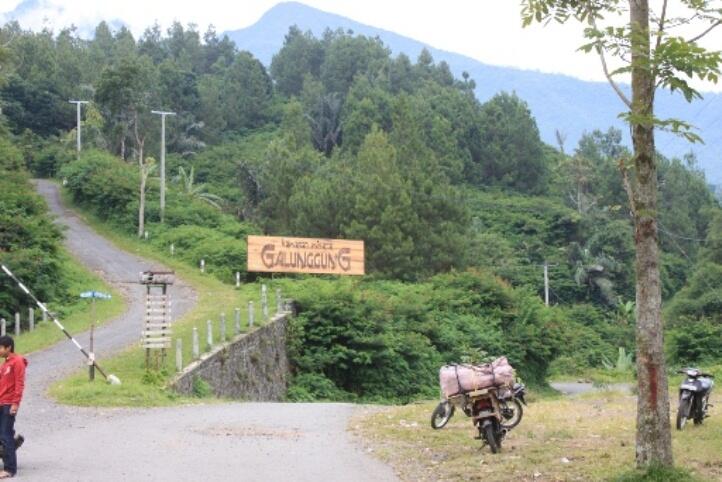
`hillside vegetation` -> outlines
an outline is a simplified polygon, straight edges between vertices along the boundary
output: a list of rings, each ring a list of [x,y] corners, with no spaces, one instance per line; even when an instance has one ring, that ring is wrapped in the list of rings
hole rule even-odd
[[[175,249],[186,266],[197,266],[202,258],[217,279],[231,284],[237,271],[246,282],[258,277],[246,271],[246,235],[257,233],[365,240],[367,276],[360,280],[287,278],[287,290],[298,300],[300,315],[294,322],[293,360],[297,377],[290,393],[295,399],[406,400],[433,395],[440,363],[508,355],[528,382],[542,383],[550,373],[568,375],[603,366],[616,358],[620,347],[632,353],[634,325],[633,241],[627,201],[616,166],[628,155],[620,131],[603,126],[584,135],[576,147],[544,145],[527,104],[513,92],[501,92],[482,104],[473,95],[477,79],[454,77],[444,62],[436,63],[426,50],[414,61],[403,55],[394,57],[380,40],[331,30],[320,38],[292,27],[268,70],[248,52],[238,51],[228,39],[175,24],[165,34],[155,25],[136,40],[125,28],[114,32],[101,22],[92,41],[81,40],[74,31],[31,33],[12,23],[1,28],[0,38],[12,37],[2,86],[3,116],[10,133],[3,138],[15,160],[12,168],[64,179],[72,199],[118,230],[145,236],[158,253]],[[660,218],[664,296],[669,305],[669,353],[677,363],[695,363],[719,356],[720,336],[689,337],[688,333],[719,334],[722,278],[715,270],[722,252],[719,242],[720,209],[693,157],[669,159],[659,152]],[[167,206],[161,223],[158,171],[160,120],[149,111],[160,108],[178,113],[168,119]],[[84,112],[82,156],[74,157],[74,111],[67,98],[93,99]],[[549,268],[551,307],[543,307],[543,264]]]

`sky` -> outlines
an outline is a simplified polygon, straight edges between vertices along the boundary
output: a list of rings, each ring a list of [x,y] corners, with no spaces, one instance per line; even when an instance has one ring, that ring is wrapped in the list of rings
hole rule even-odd
[[[604,81],[598,57],[576,51],[582,40],[582,27],[576,24],[521,27],[519,0],[362,0],[302,0],[305,4],[325,11],[345,16],[362,23],[388,30],[423,42],[437,48],[462,54],[492,65],[510,66],[552,73],[562,73],[586,80]],[[82,27],[95,25],[101,20],[121,20],[138,36],[156,20],[163,28],[177,20],[184,24],[195,23],[202,31],[212,23],[218,32],[243,28],[255,23],[263,13],[279,2],[275,0],[245,0],[234,2],[223,0],[205,0],[201,2],[158,0],[29,0],[0,0],[0,15],[10,12],[23,3],[36,5],[18,16],[23,28],[40,29],[46,26],[56,29],[73,24]],[[707,39],[708,47],[722,46],[722,27]],[[697,84],[704,91],[722,91],[722,85]],[[654,7],[662,0],[650,0]]]

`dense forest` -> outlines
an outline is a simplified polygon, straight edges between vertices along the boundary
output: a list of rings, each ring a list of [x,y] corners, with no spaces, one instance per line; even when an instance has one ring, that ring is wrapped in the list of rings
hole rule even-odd
[[[175,24],[165,33],[154,25],[136,40],[128,30],[99,25],[92,40],[81,39],[74,30],[30,32],[11,22],[0,29],[0,79],[2,181],[13,188],[0,190],[0,254],[9,262],[22,264],[26,280],[54,276],[52,254],[60,235],[48,226],[37,200],[23,204],[17,196],[30,196],[27,175],[63,178],[73,199],[127,233],[148,234],[148,242],[165,252],[172,243],[180,256],[193,265],[204,259],[210,272],[229,283],[238,270],[250,281],[256,276],[245,272],[246,235],[256,233],[365,240],[367,275],[363,280],[295,279],[290,283],[301,312],[295,323],[293,353],[298,375],[291,395],[299,399],[411,398],[432,393],[438,364],[506,353],[529,381],[541,382],[551,371],[573,372],[601,366],[622,348],[633,350],[634,296],[632,227],[618,165],[630,156],[618,130],[603,128],[585,134],[577,146],[566,146],[562,131],[555,146],[543,144],[530,108],[513,92],[502,92],[483,104],[474,97],[474,84],[485,79],[456,78],[425,51],[416,59],[392,55],[380,40],[342,31],[327,31],[320,39],[292,27],[268,68],[224,37]],[[670,358],[675,362],[699,362],[719,355],[722,345],[722,210],[692,157],[668,159],[658,152],[662,265]],[[163,224],[160,219],[158,168],[161,121],[150,110],[168,110],[178,114],[167,119],[169,193]],[[82,113],[83,154],[75,159],[75,107],[69,99],[91,100]],[[10,313],[23,301],[2,282],[2,313]],[[543,265],[549,266],[551,307],[543,307]],[[47,297],[62,296],[61,283],[45,287]]]

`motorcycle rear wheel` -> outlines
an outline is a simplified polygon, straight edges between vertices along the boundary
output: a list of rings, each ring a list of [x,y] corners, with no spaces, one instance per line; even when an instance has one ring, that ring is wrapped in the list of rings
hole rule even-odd
[[[500,452],[501,448],[501,438],[497,436],[495,428],[493,423],[487,422],[482,425],[482,435],[487,444],[489,445],[491,452],[495,454]]]
[[[684,427],[689,416],[691,405],[691,399],[680,399],[677,415],[676,422],[676,426],[677,430],[683,430]]]

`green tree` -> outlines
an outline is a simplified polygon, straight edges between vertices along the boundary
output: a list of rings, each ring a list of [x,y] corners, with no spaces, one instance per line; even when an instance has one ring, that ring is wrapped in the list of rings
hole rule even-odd
[[[415,245],[419,217],[414,209],[410,187],[403,177],[397,158],[397,151],[390,143],[385,133],[374,128],[368,135],[359,150],[351,186],[349,190],[351,198],[351,209],[341,227],[343,235],[351,239],[363,239],[365,243],[368,270],[388,277],[400,279],[411,279],[421,270],[423,261]]]
[[[326,91],[330,93],[337,93],[345,96],[353,81],[356,76],[367,74],[374,75],[386,65],[390,52],[378,38],[373,39],[362,36],[353,36],[339,31],[326,33],[323,42],[325,54],[323,63],[320,72],[320,78],[324,85]]]
[[[648,0],[605,0],[600,2],[557,0],[524,0],[522,12],[525,25],[553,20],[563,23],[572,20],[586,24],[585,35],[588,43],[581,48],[588,52],[594,52],[600,56],[604,73],[627,109],[625,116],[631,127],[633,146],[633,180],[628,176],[626,165],[622,164],[625,183],[634,220],[636,257],[636,273],[638,406],[637,418],[636,459],[638,468],[657,464],[671,467],[673,463],[669,414],[669,401],[663,347],[663,335],[661,313],[661,288],[657,221],[658,215],[657,165],[654,146],[655,127],[671,130],[693,140],[697,139],[684,122],[672,119],[660,119],[654,115],[655,90],[660,87],[679,92],[689,101],[701,96],[689,83],[690,78],[716,81],[720,71],[721,53],[707,51],[697,42],[715,27],[722,24],[722,11],[714,7],[714,2],[705,0],[680,2],[681,18],[668,17],[666,0],[659,12],[651,11]],[[670,32],[670,28],[681,23],[698,26],[703,33],[687,39]],[[617,85],[616,76],[623,73],[631,73],[631,98]],[[609,71],[606,56],[613,55],[631,63],[621,69]]]
[[[548,171],[537,126],[526,104],[514,94],[500,93],[482,105],[480,117],[481,145],[478,161],[469,166],[468,178],[477,185],[497,185],[507,187],[530,194],[538,194],[545,191]]]
[[[283,46],[280,51],[273,56],[270,69],[271,75],[279,92],[288,96],[299,95],[303,88],[304,76],[309,75],[315,78],[319,77],[321,68],[324,58],[324,48],[320,41],[314,37],[311,32],[302,32],[297,26],[292,25],[285,37]]]
[[[119,154],[122,159],[126,159],[130,153],[128,146],[128,141],[134,142],[138,159],[143,159],[142,154],[143,146],[147,134],[146,130],[150,119],[150,101],[156,97],[157,89],[157,72],[148,57],[129,57],[121,60],[117,66],[106,69],[102,75],[97,88],[95,99],[101,108],[108,132],[108,137],[114,140],[113,145],[114,151]]]

